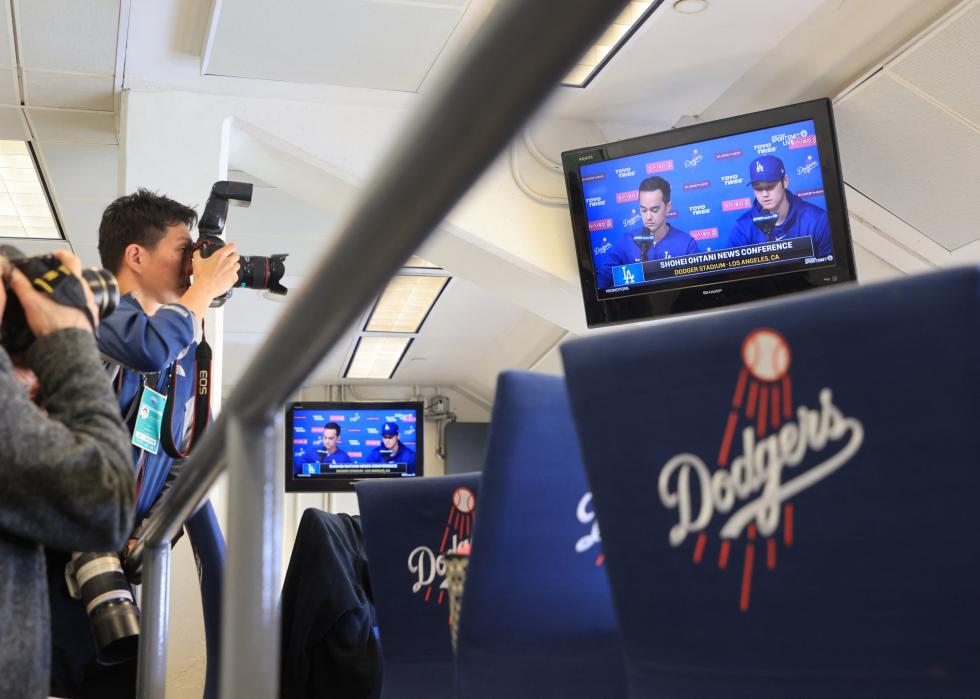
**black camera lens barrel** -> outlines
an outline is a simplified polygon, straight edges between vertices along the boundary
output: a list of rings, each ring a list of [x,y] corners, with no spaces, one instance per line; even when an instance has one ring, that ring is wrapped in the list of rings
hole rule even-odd
[[[124,573],[117,553],[75,553],[72,559],[75,582],[85,605],[96,647],[97,658],[101,664],[115,664],[135,657],[138,651],[139,623],[140,619],[130,585]]]
[[[82,277],[87,283],[93,295],[95,304],[98,310],[100,319],[109,315],[119,306],[120,294],[118,284],[114,276],[105,269],[95,267],[82,270]]]

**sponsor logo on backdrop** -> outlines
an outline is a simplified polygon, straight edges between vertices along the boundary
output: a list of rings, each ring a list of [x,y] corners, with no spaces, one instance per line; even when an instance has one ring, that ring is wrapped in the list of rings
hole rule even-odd
[[[815,146],[817,145],[816,134],[812,135],[804,135],[790,139],[788,145],[790,149],[795,149]]]
[[[810,136],[806,129],[801,129],[799,132],[790,134],[782,133],[771,136],[771,142],[775,144],[776,143],[786,146],[792,147],[792,142],[797,139],[804,139]]]
[[[343,415],[330,415],[329,417],[329,421],[332,422],[344,422],[345,420],[345,416]]]
[[[725,175],[721,176],[721,181],[724,186],[739,185],[744,184],[744,179],[741,175],[735,174]]]
[[[423,545],[415,547],[408,555],[407,564],[408,570],[412,575],[412,592],[417,595],[424,590],[423,602],[428,603],[433,596],[433,589],[437,589],[436,604],[441,605],[446,595],[448,585],[445,555],[456,551],[463,543],[470,543],[476,503],[476,495],[470,488],[460,487],[453,492],[447,521],[438,547]]]
[[[594,247],[594,255],[600,255],[604,254],[609,251],[612,247],[612,243],[608,241],[607,237],[602,237],[602,243],[598,246]]]
[[[631,167],[622,167],[615,170],[617,177],[621,179],[633,177],[636,175],[636,171]]]
[[[353,459],[358,458],[362,458],[363,456],[363,452],[359,451],[348,451],[348,456]]]
[[[305,433],[306,431],[304,427],[300,426],[295,426],[294,428],[294,432],[297,433]]]
[[[808,155],[804,164],[797,167],[796,173],[800,176],[806,176],[819,167],[819,163],[814,159],[812,155]]]
[[[345,442],[349,446],[361,446],[361,444],[360,440],[354,439],[350,439]]]
[[[710,180],[704,180],[702,181],[686,183],[683,186],[683,190],[686,191],[696,190],[708,188],[710,185]]]
[[[582,176],[582,182],[584,183],[605,180],[605,173],[594,173],[596,174],[586,175]]]
[[[606,205],[606,202],[604,198],[600,196],[592,196],[594,197],[589,197],[585,200],[588,208],[592,208]]]
[[[349,417],[349,422],[354,423],[360,421],[361,417],[359,413],[355,413]]]
[[[641,221],[641,217],[639,213],[633,208],[629,217],[623,219],[622,222],[623,227],[630,228],[636,225]]]
[[[378,428],[372,427],[370,427],[366,429],[366,433],[376,435],[380,434],[380,432]]]
[[[665,217],[669,219],[678,217],[680,214],[678,210],[676,209],[672,209]]]
[[[711,228],[699,229],[689,231],[689,235],[695,240],[699,240],[714,239],[719,237],[719,229],[715,227]]]
[[[306,445],[310,442],[308,440],[304,438],[305,439],[294,439],[293,442],[294,445]]]
[[[822,196],[824,194],[824,190],[821,188],[812,189],[804,190],[797,192],[797,196],[804,198],[809,198]]]
[[[740,157],[743,155],[743,151],[740,149],[734,149],[736,150],[723,151],[715,153],[715,160],[723,160]]]
[[[368,447],[373,447],[381,445],[381,440],[375,439],[368,439],[364,441],[364,445]]]
[[[592,231],[605,230],[613,228],[613,223],[612,219],[600,219],[602,220],[589,221],[589,230]]]
[[[312,427],[311,429],[311,433],[315,434],[319,434],[324,432],[325,427],[319,426],[321,427]]]
[[[616,203],[620,204],[628,202],[637,201],[639,196],[638,190],[628,190],[630,191],[620,192],[616,194]]]
[[[312,417],[313,421],[318,422],[323,422],[325,421],[324,416],[316,414],[315,413]]]
[[[711,208],[704,204],[700,204],[698,205],[693,205],[688,207],[690,214],[694,216],[707,215],[711,214]]]
[[[575,542],[575,551],[580,554],[586,553],[594,547],[599,547],[601,543],[601,537],[596,514],[592,506],[592,492],[586,492],[579,501],[576,508],[576,517],[579,522],[589,528],[587,533]],[[605,557],[600,548],[595,560],[595,566],[602,566]]]
[[[742,582],[738,602],[741,612],[749,611],[752,580],[756,567],[775,571],[780,543],[785,550],[795,545],[793,497],[813,487],[824,487],[823,482],[845,467],[860,448],[864,438],[864,425],[835,404],[831,388],[819,390],[814,408],[801,401],[794,405],[790,373],[791,353],[789,344],[779,332],[765,327],[750,332],[741,345],[741,365],[717,457],[706,460],[693,453],[679,453],[661,467],[657,487],[660,504],[677,515],[677,522],[667,532],[669,544],[677,549],[694,536],[693,564],[716,560],[719,570],[742,567],[736,578]],[[732,549],[743,542],[741,559]]]
[[[763,155],[768,154],[775,153],[777,149],[776,145],[772,142],[768,142],[766,143],[752,145],[757,155]]]
[[[751,208],[752,204],[752,198],[742,198],[722,201],[722,212],[732,211]]]
[[[671,158],[667,160],[665,160],[647,163],[645,167],[647,174],[652,174],[660,172],[672,171],[674,168],[674,162]]]
[[[691,158],[685,160],[684,165],[685,169],[696,167],[699,163],[703,161],[703,155],[696,149],[694,149]]]

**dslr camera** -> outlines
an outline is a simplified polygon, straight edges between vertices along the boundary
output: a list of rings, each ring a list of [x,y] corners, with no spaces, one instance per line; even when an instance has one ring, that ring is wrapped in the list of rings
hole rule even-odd
[[[58,304],[81,309],[95,326],[95,319],[91,317],[82,285],[87,284],[92,292],[100,319],[112,313],[119,304],[119,289],[114,275],[107,270],[100,268],[87,269],[82,272],[83,282],[74,276],[56,257],[49,255],[27,257],[13,246],[0,246],[0,281],[9,289],[10,274],[13,268],[19,269],[31,283],[35,290],[48,295]],[[22,353],[29,348],[35,339],[26,322],[23,309],[15,294],[8,292],[6,306],[0,326],[0,345],[11,355]]]
[[[253,184],[230,181],[218,181],[213,186],[203,213],[198,222],[199,239],[192,248],[189,255],[200,249],[202,257],[208,257],[226,244],[223,235],[229,204],[248,207],[252,198]],[[288,254],[276,254],[267,257],[259,256],[241,256],[239,260],[240,266],[235,287],[269,291],[274,294],[285,295],[289,291],[280,283],[285,272],[284,261]],[[231,296],[233,288],[210,303],[211,307],[221,307]],[[191,267],[190,256],[187,260],[188,275]]]

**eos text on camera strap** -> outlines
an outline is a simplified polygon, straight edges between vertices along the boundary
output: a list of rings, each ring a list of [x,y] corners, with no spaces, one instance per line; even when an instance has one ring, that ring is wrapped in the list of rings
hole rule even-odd
[[[203,334],[195,352],[193,428],[186,450],[181,450],[173,438],[172,422],[175,402],[177,375],[177,361],[173,362],[168,370],[167,387],[167,397],[163,420],[164,427],[161,434],[161,444],[168,455],[175,459],[186,458],[207,427],[210,419],[210,406],[212,391],[212,351]]]

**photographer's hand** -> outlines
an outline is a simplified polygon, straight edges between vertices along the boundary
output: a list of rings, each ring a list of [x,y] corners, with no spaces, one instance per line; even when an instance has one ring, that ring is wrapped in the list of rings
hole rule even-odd
[[[93,328],[85,314],[80,309],[62,305],[34,289],[30,282],[20,271],[15,269],[11,274],[10,288],[17,296],[23,308],[28,326],[35,336],[39,338],[61,329],[78,328],[92,332]],[[81,264],[77,257],[63,250],[53,254],[77,276],[80,276]],[[97,323],[99,317],[87,283],[80,279],[93,317]]]
[[[228,291],[237,281],[237,277],[240,266],[238,253],[233,242],[213,252],[208,258],[203,258],[199,251],[194,252],[192,259],[193,271],[193,281],[189,289],[178,302],[192,311],[198,319],[202,319],[212,300]]]

